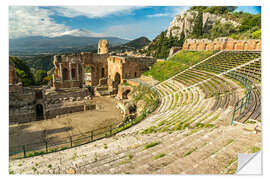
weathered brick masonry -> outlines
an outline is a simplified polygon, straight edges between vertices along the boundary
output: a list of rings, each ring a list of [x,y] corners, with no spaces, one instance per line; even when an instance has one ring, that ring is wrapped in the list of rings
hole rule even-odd
[[[212,41],[208,39],[187,39],[184,44],[183,47],[184,50],[202,51],[205,50],[220,50],[239,51],[252,51],[256,50],[257,51],[261,51],[261,40],[256,40],[252,39],[248,40],[235,40],[231,38],[223,37],[225,38],[217,38]]]

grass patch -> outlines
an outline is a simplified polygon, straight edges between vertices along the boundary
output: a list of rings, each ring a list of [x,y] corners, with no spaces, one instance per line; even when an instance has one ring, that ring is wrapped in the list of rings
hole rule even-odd
[[[148,134],[158,132],[156,130],[156,126],[152,126],[148,128],[143,130],[142,133],[143,134]]]
[[[196,148],[194,148],[188,152],[184,154],[184,158],[185,157],[191,154],[198,149]]]
[[[152,76],[155,79],[159,81],[163,81],[175,75],[179,72],[187,68],[188,68],[188,66],[184,64],[178,63],[180,62],[170,61],[164,61],[162,62],[156,62],[149,71],[144,72],[144,75],[148,76]]]
[[[254,153],[255,153],[261,150],[261,148],[256,146],[251,146],[253,147],[250,147],[251,152]]]
[[[162,153],[158,155],[153,158],[158,159],[163,157],[167,154]]]
[[[129,154],[128,157],[130,160],[133,159],[134,155],[133,157],[133,154]]]
[[[143,148],[148,149],[157,145],[161,143],[159,142],[152,142],[146,145],[145,146],[145,147]]]
[[[227,140],[226,146],[230,144],[235,140],[232,139],[228,139],[230,140]]]

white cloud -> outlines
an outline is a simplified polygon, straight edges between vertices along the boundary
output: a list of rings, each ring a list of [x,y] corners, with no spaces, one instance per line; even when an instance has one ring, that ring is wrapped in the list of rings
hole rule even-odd
[[[56,34],[64,32],[69,30],[69,28],[62,24],[58,24],[53,21],[49,16],[53,14],[50,10],[42,9],[38,7],[30,6],[10,6],[9,9],[9,34],[10,38],[15,38],[29,36],[39,36],[37,35],[46,36],[53,36]]]
[[[169,14],[167,13],[159,13],[155,14],[147,15],[147,17],[151,18],[156,17],[160,17],[169,16]]]
[[[65,6],[61,7],[56,7],[52,8],[55,12],[62,16],[69,17],[83,16],[87,16],[88,18],[92,18],[103,17],[109,15],[118,15],[131,13],[134,9],[142,8],[143,7],[133,6]]]

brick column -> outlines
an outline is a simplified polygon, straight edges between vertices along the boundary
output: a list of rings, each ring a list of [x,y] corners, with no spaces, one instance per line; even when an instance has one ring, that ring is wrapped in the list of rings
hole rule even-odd
[[[76,67],[76,80],[79,81],[79,67],[77,62]]]
[[[82,83],[84,84],[85,83],[84,80],[85,76],[84,67],[84,63],[81,64],[82,70]]]
[[[63,76],[62,67],[62,63],[59,63],[60,77],[60,81],[63,82]]]
[[[69,64],[69,76],[70,76],[69,80],[72,80],[72,67],[70,61]]]

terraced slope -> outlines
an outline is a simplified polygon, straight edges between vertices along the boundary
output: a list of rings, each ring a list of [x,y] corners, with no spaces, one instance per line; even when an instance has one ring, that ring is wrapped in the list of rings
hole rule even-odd
[[[155,87],[159,94],[160,104],[154,113],[138,124],[112,137],[100,140],[93,143],[51,154],[20,160],[10,161],[10,171],[17,173],[63,173],[116,174],[122,173],[143,174],[211,174],[234,173],[237,167],[237,153],[251,153],[260,150],[261,144],[261,133],[247,130],[250,124],[241,124],[237,123],[231,126],[232,113],[234,106],[249,90],[251,82],[252,89],[249,102],[235,118],[235,121],[248,122],[252,119],[260,121],[261,117],[260,86],[260,52],[219,52],[196,65],[159,84]]]

